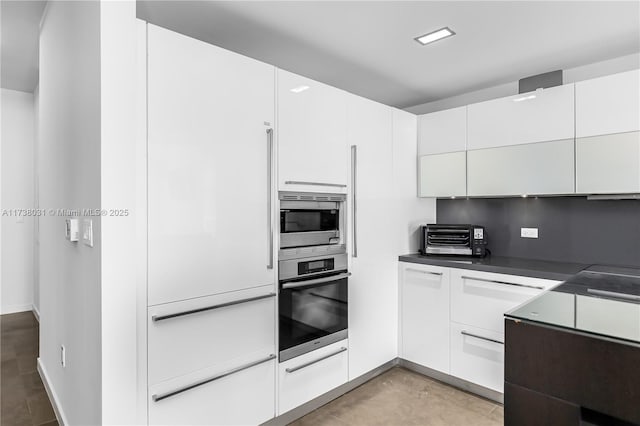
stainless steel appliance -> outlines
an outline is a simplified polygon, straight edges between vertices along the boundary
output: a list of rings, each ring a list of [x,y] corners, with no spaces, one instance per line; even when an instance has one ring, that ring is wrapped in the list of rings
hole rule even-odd
[[[421,254],[428,254],[480,256],[486,256],[487,235],[483,226],[475,225],[445,224],[429,224],[422,227],[421,240]]]
[[[280,192],[280,246],[279,259],[288,259],[312,256],[318,254],[336,254],[346,251],[345,240],[345,208],[346,194],[286,192]]]
[[[282,362],[313,350],[347,338],[348,334],[348,278],[350,274],[347,270],[347,255],[344,253],[338,254],[283,260],[279,262],[279,358]]]

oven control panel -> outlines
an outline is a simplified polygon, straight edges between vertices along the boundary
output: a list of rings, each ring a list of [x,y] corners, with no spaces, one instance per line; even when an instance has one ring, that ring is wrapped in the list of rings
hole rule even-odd
[[[314,274],[316,273],[335,270],[335,262],[333,257],[330,258],[310,260],[308,261],[298,261],[298,275],[300,276],[308,274]]]

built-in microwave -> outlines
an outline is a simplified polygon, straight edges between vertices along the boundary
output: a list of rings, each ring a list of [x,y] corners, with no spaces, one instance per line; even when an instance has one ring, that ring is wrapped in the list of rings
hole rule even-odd
[[[280,204],[280,259],[312,255],[316,253],[331,253],[345,251],[345,210],[346,194],[312,193],[289,192],[279,192]]]

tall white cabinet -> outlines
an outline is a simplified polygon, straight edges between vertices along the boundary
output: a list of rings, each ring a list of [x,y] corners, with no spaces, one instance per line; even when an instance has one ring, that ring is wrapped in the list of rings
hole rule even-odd
[[[153,25],[147,25],[147,82],[148,312],[147,324],[148,364],[148,423],[156,424],[259,424],[275,416],[275,279],[271,231],[274,223],[273,144],[275,73],[274,67]]]
[[[268,129],[274,125],[274,67],[153,25],[148,25],[148,219],[149,301],[151,305],[273,284],[272,254],[267,217],[273,216],[270,210],[271,192],[267,185],[272,167]]]
[[[397,298],[397,287],[395,283],[396,253],[396,237],[393,226],[394,216],[391,200],[393,193],[393,108],[353,95],[348,96],[348,142],[352,151],[351,182],[349,204],[351,211],[351,276],[349,283],[349,378],[353,379],[381,365],[397,356],[397,310],[394,302]]]

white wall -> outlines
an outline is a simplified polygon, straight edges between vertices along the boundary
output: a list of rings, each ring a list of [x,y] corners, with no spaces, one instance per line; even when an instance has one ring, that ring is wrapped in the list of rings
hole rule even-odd
[[[100,2],[49,2],[42,22],[40,39],[39,130],[38,149],[40,208],[100,208],[101,173],[100,72]],[[94,218],[94,248],[67,241],[64,235],[64,217],[47,216],[40,221],[40,287],[41,293],[40,316],[40,367],[54,393],[65,424],[101,424],[101,218]],[[62,367],[60,360],[60,345],[66,348],[66,368]]]
[[[414,106],[404,110],[417,114],[423,114],[457,107],[512,95],[517,94],[519,89],[518,81],[508,83],[431,102]],[[637,53],[569,69],[563,70],[563,82],[566,84],[607,75],[636,69],[640,67],[640,54]]]
[[[34,95],[31,93],[2,89],[0,97],[2,102],[1,131],[1,191],[2,221],[1,276],[0,313],[5,314],[16,312],[31,310],[34,299],[34,218],[30,216],[6,216],[11,209],[34,209],[34,166],[33,161],[35,142]]]
[[[90,247],[81,242],[71,243],[64,238],[64,217],[45,217],[40,222],[41,342],[40,368],[53,393],[64,422],[68,424],[132,424],[136,422],[138,374],[137,299],[135,254],[136,150],[136,34],[135,1],[89,1],[85,2],[49,2],[41,27],[40,48],[39,122],[38,157],[40,207],[44,209],[101,209],[108,211],[106,216],[80,216],[80,231],[84,218],[93,220],[94,246]],[[63,369],[60,362],[60,346],[65,345],[67,362]],[[111,210],[129,210],[128,216],[113,216]]]

